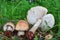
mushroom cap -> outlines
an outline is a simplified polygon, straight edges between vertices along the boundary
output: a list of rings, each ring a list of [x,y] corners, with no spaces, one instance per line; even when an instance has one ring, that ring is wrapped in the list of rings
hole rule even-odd
[[[25,20],[20,20],[17,24],[15,29],[18,30],[25,31],[29,29],[29,25],[28,22],[24,21]]]
[[[45,14],[49,11],[44,7],[40,6],[35,6],[37,7],[32,7],[29,11],[28,9],[27,19],[29,23],[33,25],[34,24],[38,21],[37,20],[41,18],[45,15],[47,15]]]
[[[44,37],[46,38],[44,39],[49,40],[53,38],[53,35],[49,34]]]
[[[48,14],[44,16],[42,22],[40,26],[41,26],[41,27],[44,31],[47,30],[48,32],[49,29],[54,27],[55,21],[54,16],[52,14]]]
[[[15,25],[13,23],[9,22],[5,24],[3,28],[4,31],[10,30],[8,31],[14,31],[14,29]]]

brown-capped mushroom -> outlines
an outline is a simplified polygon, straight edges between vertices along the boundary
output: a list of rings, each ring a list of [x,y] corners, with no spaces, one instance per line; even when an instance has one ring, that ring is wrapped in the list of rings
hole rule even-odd
[[[42,17],[46,15],[48,11],[47,8],[40,6],[35,6],[37,7],[32,7],[29,11],[28,9],[27,15],[27,19],[29,23],[33,25],[40,19],[42,19]]]
[[[17,23],[17,24],[15,29],[18,30],[18,36],[24,35],[24,31],[27,31],[29,29],[29,25],[27,21],[21,20]]]

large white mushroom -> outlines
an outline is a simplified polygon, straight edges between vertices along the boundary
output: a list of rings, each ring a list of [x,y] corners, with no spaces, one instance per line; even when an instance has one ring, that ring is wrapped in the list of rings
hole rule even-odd
[[[42,18],[45,16],[48,11],[45,7],[39,6],[37,6],[32,8],[28,11],[27,18],[28,22],[33,25],[34,25],[29,31],[27,34],[29,35],[27,37],[31,40],[33,38],[32,33],[33,35],[41,23],[42,22]]]
[[[34,33],[37,29],[38,28],[41,22],[42,18],[45,16],[48,11],[45,7],[42,7],[42,6],[36,6],[36,7],[31,8],[30,10],[28,11],[28,14],[27,14],[27,19],[30,24],[34,25],[32,28],[29,30],[32,31]],[[35,24],[35,25],[34,24]]]
[[[52,14],[48,14],[44,16],[42,20],[42,22],[40,26],[43,31],[47,31],[52,28],[54,27],[55,21],[54,16]]]
[[[26,36],[30,39],[34,38],[33,37],[32,35],[33,35],[39,26],[40,24],[41,29],[46,32],[47,31],[52,28],[54,27],[55,19],[54,21],[54,16],[52,14],[48,14],[44,16],[44,18],[43,16],[41,20],[39,19],[30,30],[29,29],[28,36]]]
[[[45,7],[39,6],[35,6],[37,7],[33,7],[28,11],[27,18],[28,22],[31,24],[35,24],[36,23],[38,19],[40,19],[45,15],[46,15],[48,11]]]

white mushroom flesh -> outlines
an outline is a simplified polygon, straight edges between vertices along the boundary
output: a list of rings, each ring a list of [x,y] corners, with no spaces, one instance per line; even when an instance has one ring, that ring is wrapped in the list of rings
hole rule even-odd
[[[18,36],[24,35],[24,32],[23,31],[19,31],[18,34]]]
[[[8,27],[7,31],[8,30],[12,31],[13,29],[11,27]]]
[[[28,31],[30,31],[34,33],[35,33],[35,32],[38,28],[41,23],[41,20],[38,20],[34,26]]]

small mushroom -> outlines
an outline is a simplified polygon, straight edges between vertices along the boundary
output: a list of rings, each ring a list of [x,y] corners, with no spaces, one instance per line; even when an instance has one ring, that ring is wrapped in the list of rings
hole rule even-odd
[[[5,24],[3,28],[4,32],[5,30],[5,35],[9,37],[11,37],[13,34],[14,29],[15,25],[13,23],[9,22]]]
[[[49,40],[53,38],[53,35],[49,34],[45,36],[45,40]]]
[[[28,22],[24,21],[25,20],[20,20],[17,24],[15,29],[18,30],[18,36],[20,36],[24,35],[24,31],[27,31],[29,29],[29,25]]]
[[[52,14],[48,14],[43,17],[42,22],[40,26],[43,31],[45,31],[45,32],[54,27],[55,21],[54,16]]]
[[[28,33],[27,32],[28,36],[27,36],[30,40],[34,37],[31,36],[32,34],[31,33],[33,33],[34,34],[37,29],[41,23],[42,21],[43,16],[44,18],[44,14],[45,16],[48,11],[45,7],[39,6],[38,6],[31,8],[28,12],[27,19],[30,24],[34,25],[29,31],[30,35],[31,34],[30,37]]]

